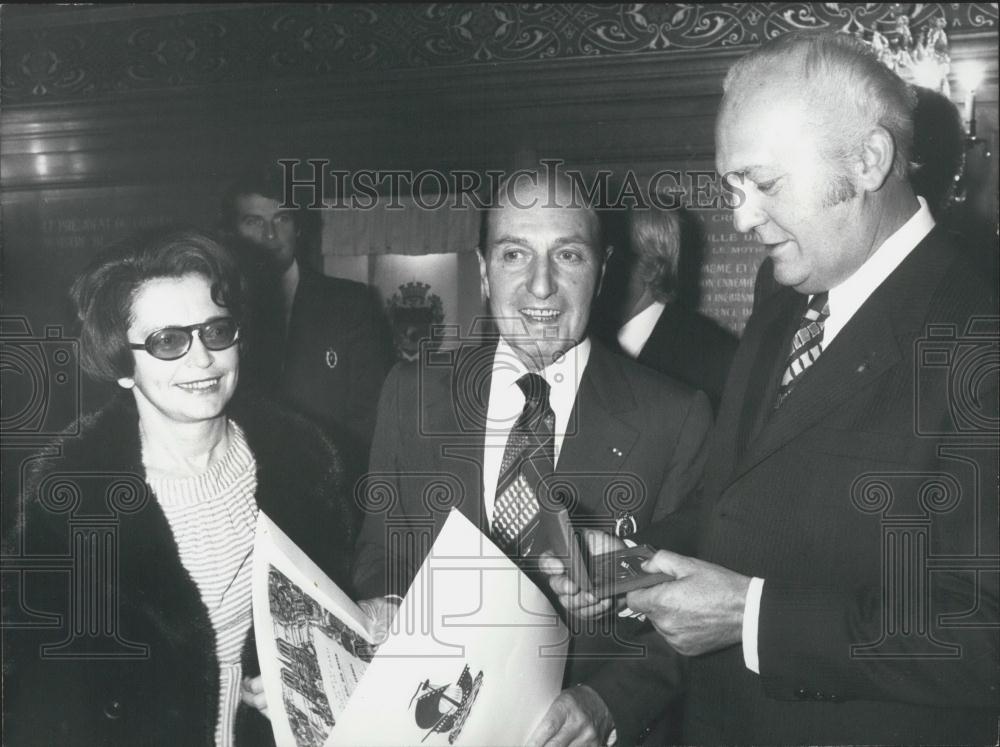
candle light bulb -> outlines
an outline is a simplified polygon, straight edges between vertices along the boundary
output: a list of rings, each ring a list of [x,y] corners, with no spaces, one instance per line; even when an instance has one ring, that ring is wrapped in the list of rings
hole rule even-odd
[[[983,66],[976,62],[967,62],[956,71],[957,77],[965,90],[965,94],[963,114],[963,119],[967,127],[967,131],[970,136],[975,137],[975,100],[976,90],[983,78]]]
[[[960,67],[957,71],[957,77],[967,94],[975,91],[982,81],[984,72],[982,64],[975,62],[967,62]]]

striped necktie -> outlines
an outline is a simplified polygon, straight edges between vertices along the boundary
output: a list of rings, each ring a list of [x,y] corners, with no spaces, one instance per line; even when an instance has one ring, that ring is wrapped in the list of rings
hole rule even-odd
[[[813,296],[805,313],[800,321],[799,326],[793,339],[792,348],[785,367],[775,404],[775,409],[779,409],[791,392],[795,385],[812,364],[817,360],[823,349],[823,340],[824,324],[830,313],[828,297],[828,292],[824,291]]]
[[[539,374],[529,373],[520,377],[516,382],[526,397],[524,407],[508,436],[498,480],[492,528],[492,536],[500,548],[511,557],[524,557],[531,551],[539,523],[539,506],[535,493],[536,486],[528,478],[529,471],[524,468],[529,460],[536,469],[529,472],[545,475],[553,471],[554,457],[554,436],[555,416],[549,404],[549,385]]]

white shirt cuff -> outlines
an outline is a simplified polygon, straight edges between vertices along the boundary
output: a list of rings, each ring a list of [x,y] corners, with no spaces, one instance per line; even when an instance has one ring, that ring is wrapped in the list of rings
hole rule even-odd
[[[745,603],[742,630],[742,646],[745,666],[756,674],[760,673],[758,650],[758,633],[760,608],[764,579],[753,577],[750,581]]]

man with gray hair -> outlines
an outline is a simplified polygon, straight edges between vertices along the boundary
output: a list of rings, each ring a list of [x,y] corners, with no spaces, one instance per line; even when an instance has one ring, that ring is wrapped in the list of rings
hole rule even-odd
[[[699,744],[996,744],[1000,700],[998,649],[997,424],[997,303],[993,292],[946,237],[906,179],[912,135],[912,92],[847,35],[787,35],[738,61],[727,76],[717,128],[717,168],[734,190],[734,226],[765,243],[780,288],[754,310],[736,355],[713,434],[700,504],[690,507],[701,533],[695,558],[661,549],[644,567],[676,579],[626,595],[628,607],[645,613],[667,643],[690,664],[682,741]],[[564,692],[551,711],[536,744],[568,744],[590,724],[607,723],[607,715]],[[565,576],[549,580],[565,605],[583,616],[594,614]]]

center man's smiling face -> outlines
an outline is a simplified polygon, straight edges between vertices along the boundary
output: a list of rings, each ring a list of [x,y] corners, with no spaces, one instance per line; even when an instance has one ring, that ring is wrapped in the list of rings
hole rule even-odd
[[[597,218],[593,212],[580,207],[559,207],[550,203],[545,184],[518,190],[517,203],[526,207],[504,204],[490,213],[484,257],[480,257],[482,287],[501,334],[530,370],[541,370],[585,337],[592,303],[597,293],[604,270],[605,254],[600,242]],[[564,205],[569,201],[566,195],[556,202]]]

